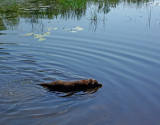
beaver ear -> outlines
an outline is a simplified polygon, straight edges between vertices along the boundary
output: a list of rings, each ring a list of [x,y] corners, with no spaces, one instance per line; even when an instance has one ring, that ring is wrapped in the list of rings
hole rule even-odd
[[[95,83],[98,83],[97,79],[96,81],[95,79]]]
[[[90,79],[89,78],[88,83],[92,83],[91,84],[94,82],[92,81],[94,80]]]

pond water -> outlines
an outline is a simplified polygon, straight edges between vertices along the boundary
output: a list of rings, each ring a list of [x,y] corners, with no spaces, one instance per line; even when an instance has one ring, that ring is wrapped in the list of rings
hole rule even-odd
[[[75,124],[82,125],[159,125],[160,121],[160,91],[160,35],[160,1],[138,0],[105,0],[101,1],[87,0],[27,0],[1,0],[0,5],[0,98],[0,124],[11,125],[29,125],[27,124],[42,125],[52,124],[65,125]],[[57,80],[72,80],[87,79],[92,78],[97,80],[103,84],[103,87],[95,91],[82,92],[78,92],[64,98],[65,93],[55,92],[51,92],[44,88],[37,85],[37,83],[50,82]]]

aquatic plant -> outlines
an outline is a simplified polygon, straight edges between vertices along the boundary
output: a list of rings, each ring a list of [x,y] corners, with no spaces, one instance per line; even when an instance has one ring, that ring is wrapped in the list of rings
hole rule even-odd
[[[48,32],[44,32],[43,34],[29,33],[24,34],[23,36],[27,37],[28,36],[35,36],[32,38],[37,39],[39,40],[37,41],[43,41],[47,39],[45,37],[49,36],[51,31],[54,30],[58,30],[58,28],[53,27],[55,28],[49,27],[47,28]],[[66,31],[70,31],[72,33],[77,33],[75,32],[85,30],[81,27],[75,27],[70,29],[66,28],[60,29]]]

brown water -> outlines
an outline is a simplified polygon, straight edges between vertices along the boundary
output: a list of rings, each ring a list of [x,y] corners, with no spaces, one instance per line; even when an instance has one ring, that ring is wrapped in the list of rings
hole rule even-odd
[[[53,124],[64,125],[76,124],[85,125],[159,125],[160,121],[160,91],[160,54],[160,1],[151,1],[147,0],[137,1],[133,0],[127,1],[112,0],[100,1],[85,0],[79,1],[51,1],[33,0],[27,1],[23,0],[11,1],[6,1],[2,0],[0,3],[0,91],[0,125],[20,125],[24,124],[43,125]],[[92,78],[97,80],[103,84],[103,87],[94,91],[82,92],[78,92],[66,97],[66,93],[55,92],[51,92],[44,88],[35,84],[43,82],[49,82],[57,80],[72,80],[87,79]],[[26,33],[34,33],[32,35]]]

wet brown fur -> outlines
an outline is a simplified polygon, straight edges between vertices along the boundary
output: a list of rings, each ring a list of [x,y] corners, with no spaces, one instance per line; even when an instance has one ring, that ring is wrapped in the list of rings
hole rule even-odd
[[[70,81],[56,81],[49,83],[42,83],[38,84],[44,87],[48,87],[47,88],[53,91],[59,91],[63,92],[76,91],[86,91],[88,89],[97,88],[95,87],[100,87],[103,85],[96,80],[92,79],[86,79],[88,80],[84,80]]]

